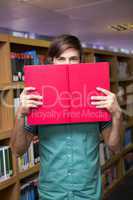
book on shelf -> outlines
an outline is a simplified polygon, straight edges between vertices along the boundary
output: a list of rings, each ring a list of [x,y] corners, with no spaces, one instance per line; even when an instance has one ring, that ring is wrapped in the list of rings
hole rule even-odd
[[[114,181],[118,179],[117,168],[117,167],[118,166],[114,165],[110,167],[103,172],[102,177],[102,182],[103,190],[106,190],[106,188],[112,185]]]
[[[18,88],[20,89],[16,89],[14,90],[14,94],[13,98],[14,96],[13,101],[14,113],[15,115],[20,104],[20,95],[23,90],[23,89]]]
[[[21,172],[30,168],[31,167],[32,167],[40,161],[39,152],[39,141],[38,136],[34,136],[34,138],[30,145],[28,149],[22,156],[18,157],[18,163],[19,171]]]
[[[15,52],[11,52],[11,56],[10,54],[11,59],[12,73],[12,77],[13,81],[24,81],[24,70],[23,72],[24,65],[43,65],[45,63],[46,59],[46,55],[41,54],[37,54],[36,50],[27,50],[29,51],[21,52],[22,53]]]
[[[104,142],[100,142],[99,148],[100,160],[100,164],[101,166],[105,164],[107,160],[110,160],[113,154],[112,153],[109,149],[109,148]]]
[[[129,94],[127,93],[132,93],[133,95],[133,83],[129,83],[131,84],[126,85],[126,93]]]
[[[117,65],[118,79],[120,80],[125,79],[129,77],[128,68],[128,63],[125,61],[119,61]]]
[[[126,99],[127,108],[127,112],[130,117],[133,117],[133,94],[127,94]]]
[[[105,109],[100,109],[95,106],[91,104],[91,96],[101,95],[103,96],[104,94],[96,89],[97,86],[110,90],[109,71],[109,64],[106,62],[103,63],[98,63],[92,64],[86,63],[86,64],[56,65],[46,65],[38,66],[40,65],[28,66],[24,66],[25,76],[25,87],[31,86],[36,88],[36,91],[30,93],[34,94],[38,94],[43,96],[43,105],[36,108],[32,108],[30,113],[28,115],[28,124],[32,125],[41,124],[55,124],[72,123],[87,122],[110,121],[111,117],[110,113]]]
[[[131,127],[127,128],[126,127],[124,135],[124,139],[123,144],[124,142],[124,147],[128,146],[129,144],[133,144],[133,128]]]
[[[20,200],[39,200],[38,189],[38,179],[33,177],[34,178],[30,178],[30,180],[26,179],[28,180],[25,180],[25,183],[21,183],[20,192]]]
[[[95,58],[95,62],[108,62],[110,65],[110,77],[113,77],[113,70],[112,66],[113,62],[113,58],[112,58],[109,56],[101,55],[97,55],[96,53]]]
[[[124,157],[124,169],[125,173],[130,170],[133,169],[133,151],[131,151],[127,153]]]
[[[125,88],[119,85],[118,88],[117,97],[120,105],[124,105],[126,101],[126,95]]]
[[[11,150],[9,146],[1,146],[0,149],[0,181],[6,180],[6,179],[10,178],[13,174],[13,170],[12,159]]]

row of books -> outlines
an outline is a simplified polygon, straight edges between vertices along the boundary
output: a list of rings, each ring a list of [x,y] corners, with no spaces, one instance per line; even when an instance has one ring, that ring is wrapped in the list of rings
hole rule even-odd
[[[124,166],[125,174],[128,170],[133,169],[133,151],[131,152],[129,152],[124,158]]]
[[[27,182],[26,180],[26,183],[22,184],[21,188],[20,199],[21,200],[39,200],[38,193],[38,179],[34,179]]]
[[[107,160],[111,159],[112,155],[112,153],[109,149],[109,148],[104,142],[100,142],[99,148],[100,158],[100,162],[101,166],[104,165]]]
[[[117,67],[118,74],[118,78],[121,80],[122,79],[128,78],[130,74],[129,75],[128,66],[128,62],[126,61],[119,61]]]
[[[24,79],[24,74],[23,69],[24,65],[41,65],[45,63],[46,59],[46,55],[40,54],[37,53],[37,51],[33,49],[34,50],[31,50],[19,53],[15,52],[11,52],[11,56],[10,54],[11,59],[12,73],[13,77],[13,81],[23,81]]]
[[[1,146],[0,149],[0,181],[6,180],[6,179],[10,178],[13,174],[13,168],[12,161],[11,150],[9,146]]]
[[[15,97],[14,100],[14,113],[15,115],[20,104],[20,98],[19,97]]]
[[[128,78],[132,76],[132,74],[130,74],[128,67],[128,62],[124,60],[120,61],[118,59],[117,65],[118,79],[121,79],[119,80],[123,79]],[[109,62],[110,64],[110,76],[113,77],[113,69],[111,65],[113,64],[113,58],[109,56],[104,55],[100,55],[96,54],[94,60],[96,62]]]
[[[128,127],[130,128],[126,128],[125,131],[123,143],[124,147],[128,146],[129,144],[133,144],[133,127]]]
[[[113,75],[112,71],[113,71],[112,67],[113,59],[110,57],[103,55],[97,55],[96,53],[95,58],[95,62],[109,62],[110,64],[110,76],[112,79]]]
[[[117,96],[119,101],[119,103],[123,112],[126,116],[127,118],[129,117],[133,117],[133,83],[129,83],[131,84],[121,85],[119,85],[118,90]]]
[[[20,172],[26,170],[31,167],[38,163],[40,161],[39,152],[39,141],[38,136],[34,136],[34,138],[29,147],[27,151],[28,152],[26,152],[21,156],[18,158],[18,162],[19,170]]]
[[[103,190],[106,190],[107,187],[111,185],[112,185],[113,182],[118,179],[117,168],[117,167],[118,166],[114,165],[112,166],[106,170],[104,172],[102,175],[102,182]]]

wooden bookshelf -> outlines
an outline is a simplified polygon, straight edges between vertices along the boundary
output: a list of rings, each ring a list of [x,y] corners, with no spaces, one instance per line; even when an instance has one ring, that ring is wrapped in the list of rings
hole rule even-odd
[[[14,91],[21,90],[24,88],[24,83],[21,81],[13,81],[12,71],[11,52],[19,53],[23,53],[23,51],[30,50],[34,48],[38,54],[46,55],[50,44],[50,41],[41,40],[37,39],[28,39],[6,35],[7,34],[0,34],[0,140],[1,144],[9,144],[10,137],[12,133],[13,129],[14,121],[14,106],[10,106],[14,104]],[[126,87],[133,83],[133,56],[122,53],[108,51],[96,49],[86,48],[83,52],[84,56],[83,57],[83,62],[97,62],[98,59],[102,61],[110,61],[110,80],[111,90],[117,94],[119,87],[120,86],[124,88],[124,91],[126,91]],[[20,183],[23,179],[39,172],[40,165],[38,164],[24,171],[20,172],[19,173],[17,160],[13,154],[13,176],[7,180],[0,182],[0,194],[4,199],[9,200],[19,200],[20,187]],[[133,150],[133,144],[128,145],[127,147],[123,147],[123,144],[121,144],[121,152],[114,155],[102,166],[102,173],[114,165],[118,165],[119,172],[117,179],[113,181],[111,185],[105,189],[104,194],[104,199],[120,184],[127,175],[132,173],[132,169],[127,171],[127,173],[123,170],[124,162],[124,156],[129,152]],[[125,78],[119,78],[118,73],[119,62],[126,62],[128,70],[128,76]],[[133,117],[123,114],[126,121],[126,125],[122,128],[121,133],[121,143],[123,140],[126,128],[133,127]],[[126,100],[128,95],[133,95],[133,91],[129,91],[124,94],[124,100],[121,104],[121,106],[127,107],[127,102]],[[13,195],[17,189],[17,196]],[[3,104],[2,98],[5,99],[5,104]]]
[[[119,184],[124,180],[121,178],[118,179],[113,182],[113,184],[112,184],[108,187],[104,193],[104,195],[103,200],[107,200],[109,196],[109,195],[112,191],[116,189],[117,186],[118,188]]]
[[[19,178],[20,180],[29,176],[33,174],[38,173],[40,168],[40,164],[36,164],[35,166],[31,167],[24,171],[20,172],[19,173]]]
[[[50,44],[50,42],[49,41],[36,39],[34,39],[36,40],[32,39],[23,38],[19,37],[10,36],[8,37],[9,43],[19,44],[20,46],[20,44],[25,45],[27,45],[35,47],[36,46],[37,47],[41,47],[48,48]]]
[[[0,131],[0,140],[6,139],[11,137],[10,136],[12,131],[12,130],[13,129],[8,129],[4,131]]]
[[[17,179],[17,177],[15,176],[12,177],[7,179],[0,182],[0,191],[6,188],[7,188],[12,185],[16,183]]]
[[[112,157],[112,158],[106,161],[106,162],[102,167],[102,172],[103,172],[107,169],[113,165],[118,161],[120,160],[121,153],[119,153],[113,156]]]

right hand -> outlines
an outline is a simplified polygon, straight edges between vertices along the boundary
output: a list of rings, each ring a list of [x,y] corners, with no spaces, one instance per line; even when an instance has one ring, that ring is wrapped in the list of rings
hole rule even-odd
[[[20,110],[22,115],[27,115],[29,112],[31,107],[32,108],[37,108],[37,107],[42,105],[44,103],[41,101],[43,98],[43,97],[39,95],[32,94],[28,94],[29,91],[35,91],[35,88],[33,87],[25,87],[21,94],[20,95]]]

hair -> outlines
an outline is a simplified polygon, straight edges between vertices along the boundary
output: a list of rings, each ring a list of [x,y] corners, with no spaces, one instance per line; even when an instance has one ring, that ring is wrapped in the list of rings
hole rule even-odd
[[[48,53],[48,60],[51,64],[52,63],[54,58],[58,58],[63,52],[70,48],[72,48],[78,51],[79,52],[80,62],[82,58],[82,47],[80,41],[76,36],[66,34],[62,34],[64,35],[61,35],[55,38],[52,42],[49,48]]]

